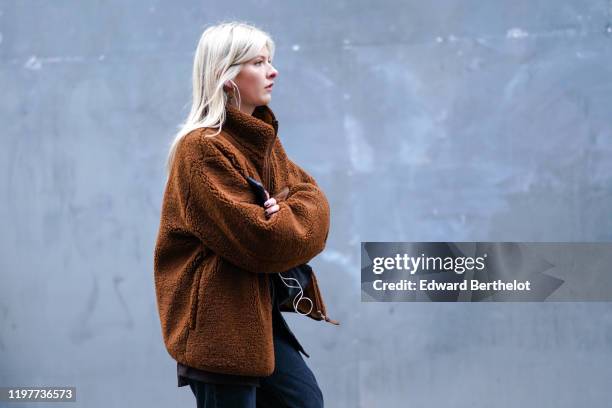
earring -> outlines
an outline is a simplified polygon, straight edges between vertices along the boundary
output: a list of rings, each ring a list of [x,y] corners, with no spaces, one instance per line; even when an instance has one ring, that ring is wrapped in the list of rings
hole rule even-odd
[[[224,89],[225,93],[227,97],[228,102],[231,102],[233,98],[230,81],[226,81],[224,84],[225,88],[226,87],[230,89]]]

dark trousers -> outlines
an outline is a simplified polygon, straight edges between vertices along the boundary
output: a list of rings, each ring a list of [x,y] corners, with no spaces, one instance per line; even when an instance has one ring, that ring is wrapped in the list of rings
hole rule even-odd
[[[323,408],[323,396],[314,375],[295,346],[291,341],[286,331],[279,325],[275,318],[274,333],[275,368],[271,376],[261,378],[259,387],[246,385],[211,384],[189,379],[191,389],[195,396],[198,408],[266,408],[270,407],[279,408]]]

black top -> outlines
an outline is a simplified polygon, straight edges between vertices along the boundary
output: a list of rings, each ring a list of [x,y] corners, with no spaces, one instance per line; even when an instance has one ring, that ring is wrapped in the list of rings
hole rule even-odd
[[[248,385],[260,386],[259,377],[234,375],[218,373],[202,370],[187,366],[177,362],[177,367],[178,387],[189,385],[189,379],[191,379],[206,383],[221,384]],[[281,285],[283,284],[277,274],[271,274],[270,285],[271,295],[273,307],[273,324],[274,336],[287,336],[296,349],[301,352],[307,357],[309,357],[295,336],[291,331],[280,311],[275,292],[275,285]]]

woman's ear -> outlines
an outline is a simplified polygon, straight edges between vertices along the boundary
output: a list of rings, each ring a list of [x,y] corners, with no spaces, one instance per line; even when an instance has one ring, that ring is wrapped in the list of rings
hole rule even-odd
[[[289,191],[289,189],[288,187],[284,187],[281,191],[274,196],[275,200],[276,198],[277,203],[286,199],[288,195]]]

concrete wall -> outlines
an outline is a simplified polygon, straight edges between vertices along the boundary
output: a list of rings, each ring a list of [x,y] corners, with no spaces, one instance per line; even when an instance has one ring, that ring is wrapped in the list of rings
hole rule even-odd
[[[313,261],[331,317],[342,321],[339,327],[288,314],[287,319],[312,357],[306,360],[318,378],[328,407],[552,407],[605,406],[612,397],[612,308],[608,303],[460,304],[360,304],[360,241],[608,241],[612,239],[612,142],[610,125],[612,12],[611,0],[419,1],[300,1],[150,2],[4,1],[0,1],[0,187],[3,197],[0,216],[0,386],[77,386],[78,402],[69,407],[149,406],[196,406],[189,387],[177,389],[175,366],[163,346],[154,294],[152,260],[165,178],[164,162],[172,133],[188,112],[192,55],[203,26],[223,20],[242,19],[269,30],[278,45],[274,63],[279,72],[271,105],[280,122],[279,134],[290,157],[309,171],[324,189],[332,206],[332,229],[325,252]]]

